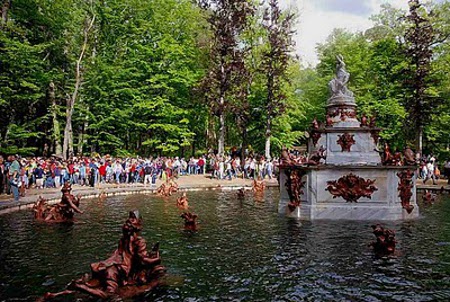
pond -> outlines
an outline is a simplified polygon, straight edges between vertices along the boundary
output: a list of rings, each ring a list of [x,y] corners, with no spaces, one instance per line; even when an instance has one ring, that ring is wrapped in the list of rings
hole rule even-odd
[[[181,212],[176,206],[176,196],[165,199],[153,196],[135,195],[108,198],[104,201],[84,200],[81,205],[85,215],[78,215],[78,222],[72,225],[47,225],[33,220],[31,211],[22,211],[0,216],[0,301],[32,301],[46,292],[62,290],[69,281],[89,271],[89,264],[107,258],[116,247],[121,234],[121,226],[126,219],[129,210],[139,209],[144,219],[143,235],[149,247],[156,241],[160,241],[162,262],[168,269],[170,284],[145,297],[142,301],[345,301],[450,301],[450,197],[442,197],[432,206],[421,206],[421,218],[415,221],[383,223],[384,226],[396,230],[397,256],[387,259],[376,259],[368,244],[375,239],[370,226],[377,221],[323,221],[305,222],[280,216],[277,212],[278,190],[267,190],[263,199],[255,200],[252,195],[240,200],[234,191],[204,191],[188,192],[191,210],[199,215],[200,228],[197,233],[182,231],[183,221],[179,216]]]

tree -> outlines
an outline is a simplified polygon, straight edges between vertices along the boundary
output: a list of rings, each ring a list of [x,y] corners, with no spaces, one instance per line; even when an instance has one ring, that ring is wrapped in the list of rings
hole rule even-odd
[[[407,29],[405,35],[405,39],[407,47],[406,52],[411,62],[407,71],[410,77],[407,84],[412,90],[412,94],[405,100],[410,122],[415,136],[415,147],[416,151],[422,153],[423,145],[423,133],[425,123],[430,120],[430,116],[436,106],[433,99],[427,91],[430,85],[429,78],[431,67],[431,63],[433,52],[431,47],[434,41],[434,30],[428,16],[429,14],[425,7],[417,0],[409,0],[409,15],[406,16],[406,22],[410,25]]]
[[[230,99],[234,98],[239,90],[235,88],[239,86],[245,72],[243,51],[241,48],[239,36],[246,27],[249,21],[249,17],[253,14],[254,10],[251,2],[246,0],[201,0],[200,4],[202,8],[207,9],[209,14],[208,21],[213,32],[213,44],[210,51],[210,67],[203,81],[203,89],[207,100],[211,107],[213,114],[219,118],[218,155],[223,157],[225,142],[225,128],[226,112]]]
[[[74,154],[73,143],[73,139],[72,118],[74,110],[74,106],[77,99],[82,82],[82,65],[88,45],[89,40],[89,36],[92,30],[96,18],[95,14],[91,16],[86,16],[85,21],[84,19],[83,37],[82,43],[79,55],[76,61],[75,70],[75,82],[72,94],[66,98],[66,123],[64,131],[63,156],[66,159],[68,155]]]
[[[294,15],[290,13],[285,16],[283,16],[278,4],[278,0],[269,0],[269,6],[265,11],[263,27],[267,30],[268,40],[268,48],[264,55],[262,65],[262,69],[266,77],[266,85],[267,93],[265,105],[266,113],[266,119],[265,136],[266,140],[265,147],[265,158],[271,158],[270,151],[270,141],[272,134],[272,127],[273,119],[282,114],[286,107],[285,101],[287,96],[283,93],[282,85],[286,77],[290,54],[292,50],[293,42],[292,37],[295,32],[293,26]]]

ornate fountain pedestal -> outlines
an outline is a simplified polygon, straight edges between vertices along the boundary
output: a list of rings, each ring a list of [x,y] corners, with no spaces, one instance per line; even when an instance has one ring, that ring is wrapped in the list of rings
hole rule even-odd
[[[403,164],[411,161],[411,150],[405,153],[405,159],[398,153],[393,155],[386,144],[383,152],[379,152],[377,148],[380,129],[376,127],[374,117],[370,121],[363,115],[359,121],[356,114],[356,104],[352,92],[347,89],[346,85],[349,79],[342,57],[338,56],[336,77],[330,81],[329,86],[332,96],[328,99],[326,121],[324,126],[313,120],[308,146],[309,160],[303,163],[297,162],[284,153],[280,165],[280,196],[279,212],[294,217],[311,220],[318,219],[381,220],[399,220],[417,218],[419,213],[416,201],[416,179],[414,166],[407,166]]]
[[[416,201],[415,179],[414,172],[416,167],[384,166],[353,166],[320,165],[311,167],[295,166],[280,166],[280,189],[281,193],[279,205],[279,213],[305,220],[325,219],[368,220],[400,220],[417,218],[419,213]],[[303,186],[300,205],[291,211],[288,206],[291,199],[288,192],[289,180],[288,173],[297,173],[301,175]],[[408,213],[409,209],[413,210]]]

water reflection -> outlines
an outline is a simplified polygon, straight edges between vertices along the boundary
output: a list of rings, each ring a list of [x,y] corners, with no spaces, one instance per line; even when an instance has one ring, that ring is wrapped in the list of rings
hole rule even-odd
[[[0,298],[7,300],[31,300],[47,291],[60,291],[71,279],[89,271],[89,264],[107,257],[115,248],[120,237],[120,228],[130,209],[138,208],[144,219],[144,236],[149,245],[160,240],[163,263],[170,270],[169,287],[161,289],[140,300],[173,301],[335,301],[448,301],[450,297],[450,212],[448,198],[422,210],[422,218],[416,221],[387,223],[383,225],[396,231],[398,255],[388,259],[377,259],[368,245],[374,238],[370,225],[377,222],[323,221],[315,222],[299,221],[277,215],[278,191],[267,189],[263,200],[258,200],[248,193],[245,199],[237,198],[236,192],[192,192],[188,194],[191,210],[199,215],[200,229],[197,233],[183,231],[183,221],[179,216],[182,211],[176,207],[176,196],[165,198],[142,195],[83,201],[82,206],[85,212],[74,225],[47,225],[34,222],[31,212],[21,212],[0,216]]]

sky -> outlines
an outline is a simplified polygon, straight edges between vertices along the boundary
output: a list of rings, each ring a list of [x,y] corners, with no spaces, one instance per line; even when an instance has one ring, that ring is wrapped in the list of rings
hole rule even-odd
[[[296,44],[296,49],[304,65],[308,65],[315,66],[318,62],[315,48],[318,43],[323,43],[330,34],[334,28],[345,28],[353,32],[359,31],[363,31],[371,27],[373,23],[369,20],[369,16],[379,13],[381,4],[385,3],[389,3],[397,8],[408,9],[408,0],[280,0],[281,7],[285,8],[291,6],[296,7],[299,14],[297,29]]]

